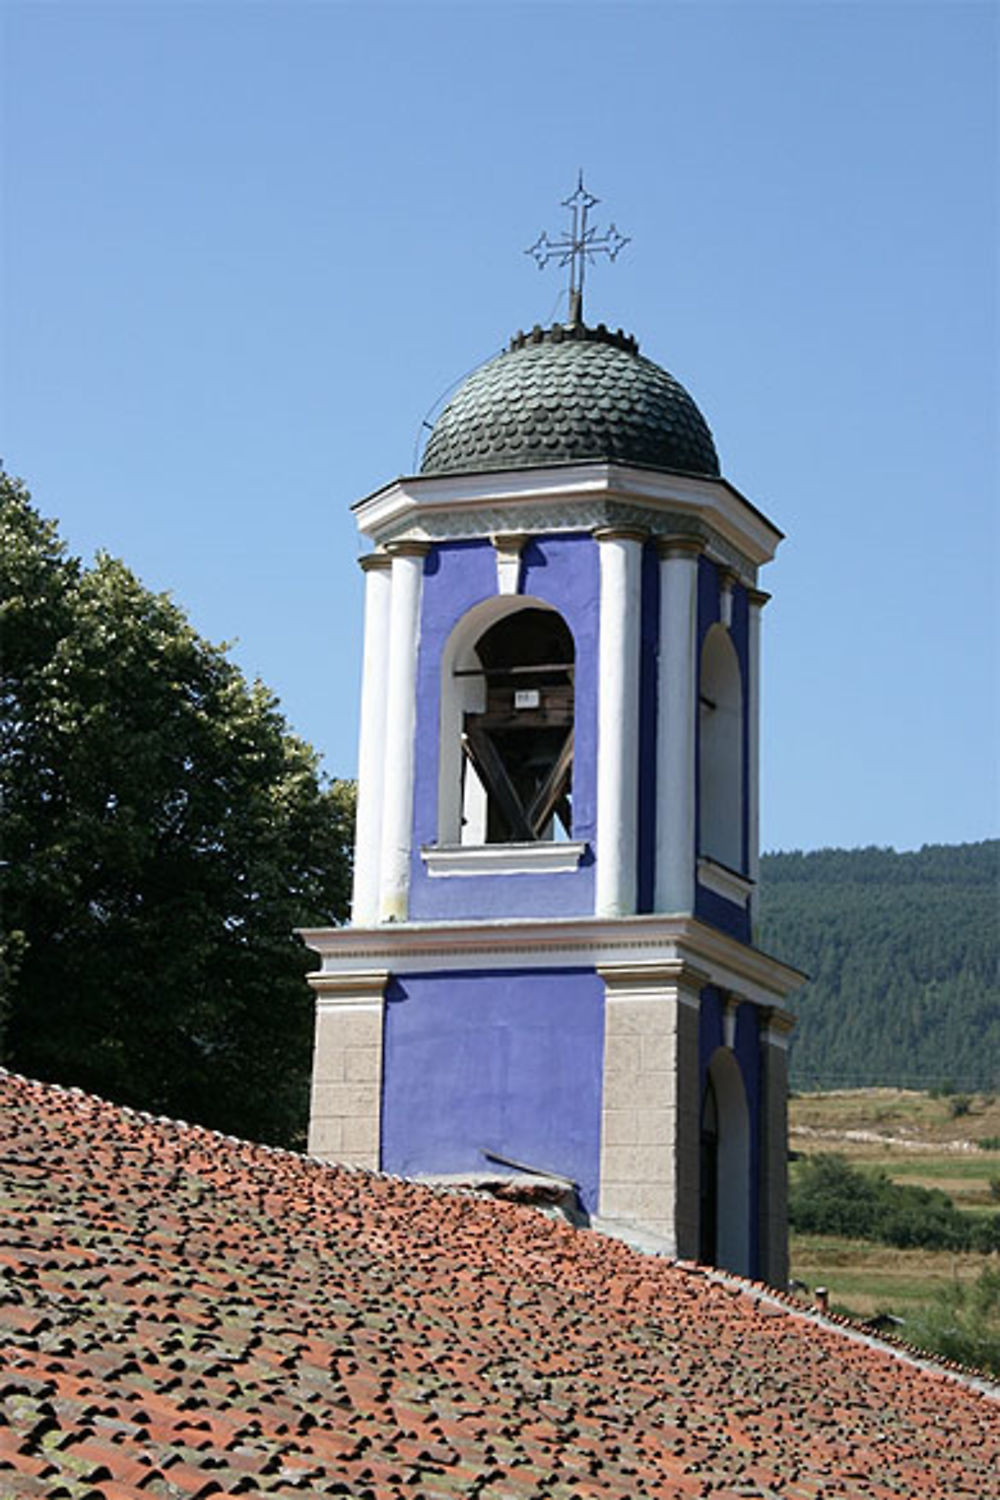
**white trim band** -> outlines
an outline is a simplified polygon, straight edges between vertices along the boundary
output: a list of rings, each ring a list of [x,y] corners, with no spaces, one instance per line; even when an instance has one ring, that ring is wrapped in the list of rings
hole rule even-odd
[[[587,848],[584,842],[543,842],[482,845],[430,845],[421,847],[421,856],[430,877],[534,874],[559,874],[576,870]]]

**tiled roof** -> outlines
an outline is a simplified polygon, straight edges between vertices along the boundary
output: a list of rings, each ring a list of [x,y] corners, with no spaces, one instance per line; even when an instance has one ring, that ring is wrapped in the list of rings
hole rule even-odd
[[[535,1210],[347,1170],[124,1111],[87,1095],[1,1075],[0,1495],[96,1500],[255,1495],[574,1500],[596,1497],[762,1497],[766,1500],[894,1496],[980,1500],[1000,1494],[997,1401],[969,1385],[809,1320],[749,1283],[729,1284],[545,1218]]]
[[[509,349],[474,372],[462,385],[435,422],[423,456],[420,472],[430,474],[501,470],[600,459],[713,477],[719,476],[719,462],[709,428],[688,391],[664,369],[638,354],[634,340],[603,328],[557,327],[517,336]]]

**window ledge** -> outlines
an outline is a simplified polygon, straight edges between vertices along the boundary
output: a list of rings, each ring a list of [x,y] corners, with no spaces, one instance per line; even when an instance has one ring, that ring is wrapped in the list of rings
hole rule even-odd
[[[554,874],[570,872],[578,868],[588,845],[583,842],[543,842],[478,845],[426,845],[421,848],[421,856],[430,877],[487,875]]]
[[[705,855],[698,859],[697,870],[699,884],[712,892],[741,906],[745,906],[747,900],[754,888],[754,881]]]

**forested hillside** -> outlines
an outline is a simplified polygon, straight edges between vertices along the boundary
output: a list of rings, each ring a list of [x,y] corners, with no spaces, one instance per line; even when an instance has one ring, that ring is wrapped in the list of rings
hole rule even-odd
[[[953,846],[929,846],[910,854],[875,848],[764,855],[761,864],[761,947],[808,972],[811,981],[791,1003],[799,1018],[792,1049],[792,1085],[801,1088],[880,1084],[984,1090],[1000,1088],[1000,976],[998,972],[998,894],[1000,887],[1000,840]]]

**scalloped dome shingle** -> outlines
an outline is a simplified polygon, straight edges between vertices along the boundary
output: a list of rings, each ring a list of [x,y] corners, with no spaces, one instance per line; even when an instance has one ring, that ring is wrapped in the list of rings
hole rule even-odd
[[[438,474],[500,470],[600,459],[713,477],[721,473],[711,431],[690,395],[668,372],[639,354],[634,339],[581,325],[517,335],[510,348],[475,371],[448,402],[435,423],[424,452],[420,473]]]

